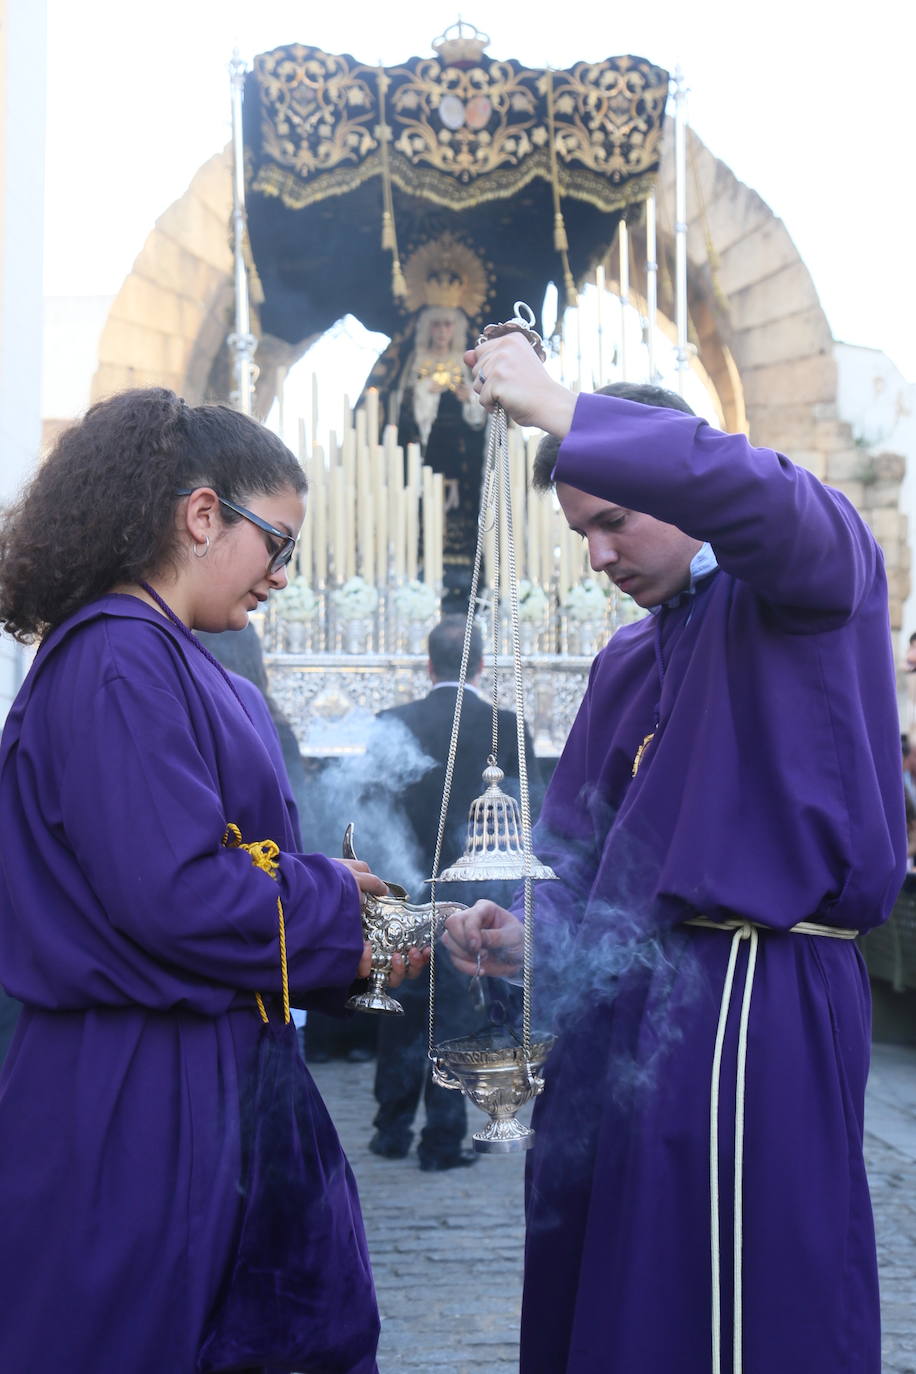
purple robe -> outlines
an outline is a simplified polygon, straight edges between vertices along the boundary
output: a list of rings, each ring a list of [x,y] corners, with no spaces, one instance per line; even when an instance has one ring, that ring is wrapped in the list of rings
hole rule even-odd
[[[868,980],[855,942],[786,932],[799,920],[864,930],[884,920],[902,883],[906,839],[884,563],[873,537],[847,500],[780,456],[682,413],[584,395],[558,457],[556,480],[629,509],[646,512],[713,546],[720,568],[659,613],[619,630],[594,662],[585,697],[545,800],[534,847],[564,881],[539,885],[536,896],[540,1021],[552,1016],[561,1033],[534,1116],[538,1142],[529,1162],[521,1374],[708,1374],[712,1368],[710,1106],[714,1043],[732,937],[727,932],[683,926],[693,916],[762,924],[748,1025],[742,1240],[743,1374],[880,1374],[876,1256],[861,1142],[871,1022]],[[740,990],[726,1019],[719,1114],[722,1374],[731,1374],[734,1130]],[[737,978],[743,987],[750,942],[738,945]],[[633,756],[659,720],[635,778]]]
[[[296,1005],[336,1008],[354,976],[363,945],[356,884],[343,867],[321,856],[298,854],[274,761],[223,674],[157,612],[130,596],[111,595],[83,609],[45,640],[7,721],[0,751],[0,981],[26,1005],[0,1081],[0,1368],[27,1374],[192,1374],[206,1321],[231,1261],[240,1221],[240,1090],[253,1063],[261,1026],[253,994],[264,993],[276,1014],[280,977],[276,895],[284,901],[291,996]],[[342,1228],[353,1227],[358,1265],[368,1265],[355,1187],[326,1112],[313,1125],[330,1156],[340,1155],[326,1194]],[[232,821],[247,842],[272,838],[281,848],[278,883],[220,840]],[[376,1368],[372,1356],[354,1366],[363,1374]],[[344,1304],[329,1320],[349,1321]]]

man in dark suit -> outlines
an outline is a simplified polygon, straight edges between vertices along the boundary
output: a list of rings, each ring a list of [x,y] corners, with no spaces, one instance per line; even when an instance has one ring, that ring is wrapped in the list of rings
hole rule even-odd
[[[464,1095],[434,1085],[427,1053],[427,1011],[429,974],[397,990],[406,1015],[380,1018],[375,1093],[378,1106],[370,1149],[382,1157],[401,1158],[407,1155],[413,1138],[413,1121],[422,1093],[427,1114],[417,1150],[421,1169],[429,1172],[472,1164],[477,1156],[461,1150],[467,1124]],[[446,616],[431,632],[428,643],[431,689],[425,697],[379,713],[378,728],[387,738],[389,752],[393,735],[404,728],[429,762],[422,775],[407,783],[391,801],[402,808],[427,877],[432,872],[450,737],[455,710],[465,627],[464,616]],[[465,849],[469,805],[486,789],[481,777],[491,748],[492,705],[475,690],[483,668],[482,637],[475,625],[472,638],[441,867],[451,864]],[[468,995],[468,980],[454,970],[448,958],[436,960],[436,1039],[445,1039],[472,1033],[486,1021],[486,1014]],[[498,711],[498,764],[505,774],[503,789],[518,796],[517,716],[510,710]],[[477,884],[448,884],[437,888],[439,898],[473,903],[480,895]],[[526,757],[529,781],[535,803],[540,790],[538,770],[530,738],[526,733]],[[414,894],[416,901],[428,901],[430,892],[425,887]]]

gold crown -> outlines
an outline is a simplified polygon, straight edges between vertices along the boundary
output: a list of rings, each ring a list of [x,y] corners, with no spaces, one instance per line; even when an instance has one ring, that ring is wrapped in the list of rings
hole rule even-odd
[[[444,31],[431,45],[445,65],[475,63],[479,61],[490,42],[490,37],[471,24],[459,20]]]
[[[486,268],[481,258],[466,244],[450,233],[444,233],[439,237],[422,244],[410,255],[404,266],[406,290],[405,308],[412,313],[427,306],[443,308],[461,308],[469,318],[477,317],[486,302],[489,292]]]

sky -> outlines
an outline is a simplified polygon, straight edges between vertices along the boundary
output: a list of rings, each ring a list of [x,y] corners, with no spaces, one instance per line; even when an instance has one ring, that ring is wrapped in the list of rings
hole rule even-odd
[[[555,68],[630,51],[672,71],[680,65],[690,86],[689,120],[708,147],[784,221],[810,271],[836,339],[885,351],[910,381],[916,381],[916,279],[909,253],[916,208],[912,162],[913,99],[907,84],[916,20],[906,0],[877,0],[849,11],[800,0],[777,0],[751,7],[738,0],[696,0],[691,4],[648,0],[629,8],[580,4],[577,9],[511,0],[487,0],[476,12],[463,0],[461,15],[490,33],[489,55]],[[229,140],[229,61],[236,46],[244,57],[297,41],[388,65],[431,52],[431,42],[460,12],[437,0],[309,6],[300,0],[161,0],[144,7],[118,0],[48,0],[45,291],[50,296],[112,295],[120,288],[156,219],[186,188],[198,167]]]

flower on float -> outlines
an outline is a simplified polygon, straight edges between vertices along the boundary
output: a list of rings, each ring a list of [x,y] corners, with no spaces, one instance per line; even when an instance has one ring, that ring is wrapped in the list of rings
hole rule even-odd
[[[426,621],[432,619],[439,610],[440,598],[429,584],[416,580],[410,580],[398,587],[394,595],[395,608],[399,617],[407,622]]]
[[[610,589],[606,589],[594,579],[584,578],[581,582],[571,587],[563,599],[561,606],[566,615],[572,619],[582,621],[589,621],[602,618],[606,614]]]
[[[290,621],[305,621],[314,617],[318,608],[318,599],[306,578],[301,574],[290,581],[286,588],[272,594],[272,603],[283,619]]]
[[[549,604],[547,595],[541,586],[526,579],[520,579],[518,586],[518,595],[519,617],[521,621],[542,622],[546,619]]]
[[[379,597],[377,589],[358,575],[347,581],[332,594],[339,618],[346,620],[364,619],[372,614],[376,609]]]

